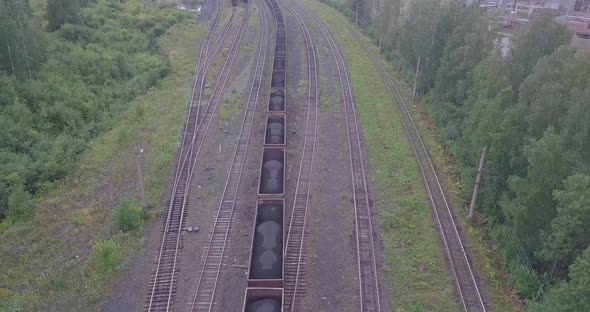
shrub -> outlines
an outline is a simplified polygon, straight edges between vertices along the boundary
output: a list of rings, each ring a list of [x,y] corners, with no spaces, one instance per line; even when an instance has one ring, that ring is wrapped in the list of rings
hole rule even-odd
[[[132,230],[136,229],[140,227],[142,222],[143,211],[139,204],[135,203],[137,202],[126,201],[118,207],[115,211],[115,219],[116,225],[119,230],[126,231]]]
[[[105,286],[117,271],[121,265],[123,260],[123,249],[121,246],[111,239],[112,240],[103,240],[95,242],[92,248],[94,257],[89,278],[86,287],[86,294],[93,302],[98,300],[104,291]]]
[[[94,264],[97,276],[106,276],[111,274],[115,272],[121,264],[123,257],[123,251],[121,247],[115,242],[111,239],[112,240],[103,240],[95,242],[92,248],[94,255]]]
[[[30,194],[23,189],[22,185],[20,185],[12,188],[14,189],[8,200],[8,214],[16,220],[20,220],[29,218],[31,216],[35,206]]]

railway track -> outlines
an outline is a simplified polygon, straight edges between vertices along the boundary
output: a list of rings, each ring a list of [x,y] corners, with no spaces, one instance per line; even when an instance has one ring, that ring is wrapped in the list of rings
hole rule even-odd
[[[373,233],[365,164],[363,157],[360,129],[357,119],[356,106],[348,70],[345,61],[335,40],[321,20],[303,4],[293,0],[294,7],[308,15],[318,27],[329,45],[337,66],[341,90],[341,100],[344,108],[351,173],[353,203],[355,214],[355,226],[359,290],[359,311],[381,311],[379,287],[374,245]]]
[[[190,202],[189,195],[191,182],[199,153],[211,123],[212,117],[217,107],[227,80],[230,68],[234,61],[248,15],[246,11],[243,16],[238,33],[233,39],[228,57],[222,67],[220,75],[216,81],[212,96],[205,109],[203,116],[199,119],[195,112],[193,97],[189,106],[187,121],[183,134],[181,149],[176,167],[171,195],[169,201],[167,214],[164,220],[162,239],[156,262],[156,267],[149,285],[149,292],[146,305],[146,311],[169,311],[175,298],[178,269],[177,265],[182,245],[182,231],[184,226],[186,210]],[[208,41],[204,42],[200,59],[205,55],[205,63],[211,62],[219,46],[209,49],[211,38],[208,31]],[[206,73],[202,70],[198,70],[197,75]],[[217,42],[224,41],[218,38]]]
[[[253,125],[254,118],[259,98],[266,60],[268,40],[268,23],[265,11],[260,9],[262,31],[252,83],[236,146],[213,226],[209,235],[209,239],[205,250],[194,296],[190,305],[190,311],[210,311],[214,308],[216,290],[226,248],[238,192]]]
[[[317,126],[319,93],[316,51],[308,28],[299,14],[288,3],[284,0],[283,5],[295,17],[304,37],[308,66],[308,78],[306,126],[303,146],[296,187],[287,236],[284,258],[284,300],[283,305],[285,311],[301,311],[301,299],[305,294],[305,269],[307,246],[306,240],[307,212],[311,197],[311,187],[314,157],[317,138]]]
[[[473,272],[469,258],[466,252],[453,215],[429,155],[406,103],[393,80],[378,55],[367,45],[366,41],[335,13],[330,10],[351,32],[358,42],[362,44],[370,58],[381,73],[391,96],[395,99],[396,105],[402,119],[406,133],[410,141],[419,164],[420,169],[427,187],[431,203],[437,219],[453,275],[456,282],[458,296],[465,311],[470,312],[474,311],[487,312],[486,307]]]
[[[179,171],[183,168],[193,152],[194,142],[196,138],[197,130],[203,119],[200,112],[203,91],[205,84],[205,77],[210,65],[219,51],[221,45],[233,23],[235,12],[233,9],[230,18],[215,41],[211,50],[209,47],[214,33],[221,16],[221,11],[216,4],[216,14],[210,26],[203,44],[201,50],[195,77],[193,84],[188,112],[188,116],[184,132],[182,138],[181,148],[179,154],[178,160],[179,165],[176,166],[175,178],[171,194],[176,192],[181,175]],[[170,205],[167,211],[171,212]],[[166,230],[168,227],[168,222],[165,226]]]

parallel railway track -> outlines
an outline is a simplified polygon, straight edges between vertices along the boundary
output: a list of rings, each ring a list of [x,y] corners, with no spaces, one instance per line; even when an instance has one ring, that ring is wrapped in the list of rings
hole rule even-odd
[[[180,171],[191,158],[198,128],[203,120],[203,116],[201,116],[200,111],[203,92],[205,85],[205,77],[212,62],[219,51],[220,47],[233,23],[236,10],[232,10],[232,14],[214,43],[212,48],[209,47],[214,33],[221,16],[221,11],[217,5],[217,9],[215,17],[210,26],[204,42],[202,46],[195,78],[193,84],[188,112],[188,118],[182,138],[181,148],[179,152],[178,163],[176,167],[175,178],[171,194],[176,192],[182,175]],[[168,229],[168,222],[164,228]],[[172,211],[169,205],[168,212]]]
[[[287,1],[282,1],[283,6],[295,17],[304,37],[306,50],[308,79],[306,124],[302,152],[294,198],[288,230],[284,258],[285,273],[284,280],[284,300],[283,305],[285,311],[301,311],[301,298],[305,295],[305,269],[307,246],[306,240],[307,212],[312,193],[311,187],[314,157],[317,138],[317,129],[319,94],[319,83],[316,52],[309,29],[296,10],[291,7]]]
[[[421,137],[407,105],[394,81],[389,74],[380,58],[368,45],[364,39],[336,14],[330,10],[351,32],[358,42],[362,44],[371,59],[382,75],[389,92],[394,99],[403,122],[406,133],[412,146],[429,193],[430,200],[437,219],[453,276],[456,282],[458,297],[465,312],[486,312],[486,306],[473,272],[469,258],[466,252],[453,215],[427,150]]]
[[[268,23],[266,13],[261,8],[260,12],[262,32],[252,82],[245,112],[243,118],[235,151],[232,160],[213,226],[210,232],[208,243],[205,250],[194,296],[190,304],[190,311],[213,311],[219,276],[223,265],[223,260],[228,241],[228,236],[231,225],[238,192],[251,134],[256,110],[259,100],[266,59],[268,40]],[[246,14],[250,13],[247,5]],[[239,35],[244,31],[241,27]]]
[[[358,123],[355,100],[346,63],[335,40],[321,20],[303,4],[293,1],[294,7],[308,15],[318,27],[329,45],[337,66],[341,92],[341,100],[344,107],[351,174],[353,202],[355,214],[355,227],[358,271],[359,293],[359,312],[381,311],[379,287],[374,245],[372,224],[366,173],[362,149],[362,140]]]
[[[238,34],[234,37],[228,57],[222,67],[220,75],[216,81],[212,96],[206,107],[202,117],[197,113],[199,109],[194,107],[194,88],[189,107],[187,121],[183,134],[181,149],[179,153],[166,218],[164,219],[162,239],[158,253],[154,272],[149,287],[149,292],[146,304],[146,311],[169,311],[175,299],[177,277],[179,269],[177,265],[182,247],[182,232],[186,216],[186,211],[190,201],[189,194],[191,182],[199,153],[211,123],[213,114],[218,106],[232,64],[233,64],[247,19],[247,13],[245,13],[242,20]],[[204,78],[198,77],[206,74],[205,70],[213,59],[224,38],[219,38],[210,51],[209,49],[212,34],[217,26],[210,27],[199,58],[199,63],[204,60],[204,64],[199,64],[193,86],[199,85],[200,90],[198,97],[200,101]],[[218,23],[217,15],[221,13],[218,11],[212,24]],[[227,34],[228,25],[222,31],[222,35]]]

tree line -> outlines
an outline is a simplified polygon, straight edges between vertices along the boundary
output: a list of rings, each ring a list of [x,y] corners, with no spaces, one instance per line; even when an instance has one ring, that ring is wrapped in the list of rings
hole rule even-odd
[[[510,273],[517,291],[527,302],[529,311],[585,311],[590,304],[590,100],[590,53],[574,50],[570,45],[572,34],[550,16],[535,17],[528,26],[521,29],[510,39],[511,48],[503,48],[498,34],[491,30],[486,12],[476,6],[467,6],[460,2],[441,3],[434,0],[420,0],[408,4],[404,14],[400,14],[401,0],[384,1],[380,17],[373,21],[363,18],[359,24],[382,47],[382,51],[395,67],[412,82],[414,70],[420,61],[417,89],[422,96],[423,106],[437,125],[448,148],[458,160],[466,193],[470,194],[475,178],[479,153],[484,146],[488,149],[485,175],[478,206],[498,247],[504,269]],[[355,21],[355,1],[327,1]]]
[[[0,123],[1,127],[0,136],[0,222],[15,221],[30,216],[34,209],[33,196],[62,178],[76,166],[76,160],[98,134],[108,129],[119,114],[123,112],[131,100],[157,84],[169,71],[168,60],[159,53],[158,37],[174,24],[193,15],[187,13],[161,8],[155,2],[138,0],[129,1],[109,0],[47,0],[45,12],[33,12],[27,0],[0,0]]]

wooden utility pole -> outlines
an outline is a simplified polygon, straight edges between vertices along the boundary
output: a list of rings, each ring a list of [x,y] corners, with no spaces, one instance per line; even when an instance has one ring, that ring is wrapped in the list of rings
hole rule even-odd
[[[486,150],[485,146],[482,150],[482,152],[479,165],[474,189],[470,206],[469,213],[469,218],[472,219],[474,212],[477,199],[480,186],[484,168],[484,164],[486,155]]]
[[[416,89],[417,85],[417,79],[419,71],[421,57],[419,56],[418,58],[416,70],[414,83],[413,94],[412,98],[415,102]]]
[[[141,193],[141,196],[144,209],[148,209],[148,205],[145,191],[143,178],[142,167],[142,157],[143,149],[141,149],[137,155],[136,160],[137,164],[138,180]]]
[[[10,61],[13,74],[14,75],[16,76],[15,70],[13,62],[12,57],[10,46],[8,40],[7,42],[7,46],[9,55],[9,59]]]
[[[356,7],[355,22],[355,26],[358,27],[358,15],[359,7],[359,3],[357,3],[361,0],[357,0],[356,3]]]

